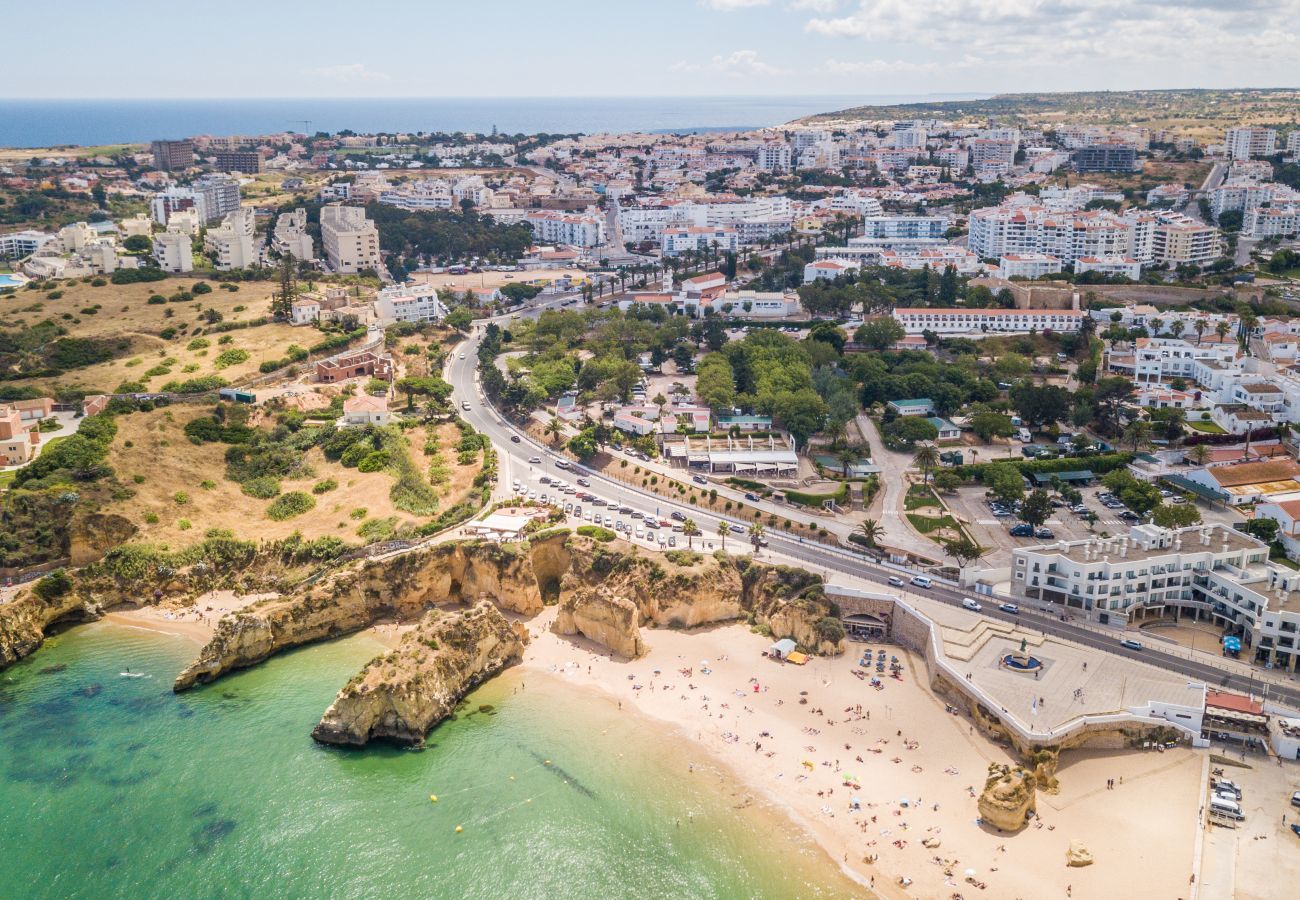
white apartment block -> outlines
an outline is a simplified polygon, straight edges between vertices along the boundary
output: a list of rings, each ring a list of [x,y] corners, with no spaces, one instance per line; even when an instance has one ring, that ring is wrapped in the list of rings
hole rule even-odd
[[[1277,134],[1275,130],[1264,128],[1240,127],[1227,130],[1225,143],[1231,159],[1247,159],[1258,157],[1270,156],[1275,153]]]
[[[832,198],[830,202],[830,210],[856,214],[866,217],[878,217],[884,215],[883,206],[878,198],[857,193],[842,193]]]
[[[154,219],[166,226],[175,212],[186,209],[193,209],[203,224],[218,222],[240,206],[240,188],[238,180],[225,175],[213,174],[202,177],[186,187],[171,187],[154,197],[151,202],[151,211]]]
[[[1155,263],[1173,266],[1185,265],[1204,266],[1216,260],[1222,254],[1222,245],[1218,229],[1208,226],[1181,214],[1164,214],[1154,230],[1152,244],[1152,256]]]
[[[1190,380],[1216,391],[1228,385],[1233,379],[1223,380],[1215,374],[1227,372],[1239,375],[1240,369],[1236,364],[1240,349],[1230,334],[1227,340],[1219,340],[1217,334],[1208,328],[1197,344],[1195,335],[1189,338],[1138,338],[1131,352],[1108,351],[1107,362],[1109,371],[1127,376],[1137,383],[1161,383],[1177,377]]]
[[[33,230],[26,230],[0,235],[0,258],[19,259],[33,254],[52,241],[56,239],[56,235]]]
[[[274,250],[282,256],[292,255],[295,259],[311,261],[315,258],[312,238],[307,231],[307,215],[305,209],[299,208],[280,215],[275,224],[271,245]]]
[[[451,186],[447,181],[440,179],[423,179],[379,193],[378,202],[409,211],[425,211],[448,210],[453,207],[454,197]]]
[[[1086,272],[1097,272],[1104,275],[1110,275],[1124,277],[1135,281],[1141,278],[1141,263],[1132,257],[1124,256],[1095,257],[1089,256],[1076,259],[1073,265],[1073,270],[1077,275]]]
[[[153,236],[153,255],[160,269],[167,272],[178,273],[191,272],[193,267],[192,237],[183,231],[170,229]]]
[[[951,245],[932,247],[889,249],[880,250],[878,260],[875,264],[893,268],[916,270],[928,268],[938,271],[953,267],[958,275],[969,276],[981,273],[986,267],[977,255],[962,247]]]
[[[1244,214],[1242,232],[1253,238],[1276,237],[1287,237],[1300,234],[1300,201],[1267,207],[1252,209]]]
[[[970,214],[968,247],[983,258],[1033,254],[1050,254],[1068,265],[1082,257],[1131,256],[1142,259],[1138,224],[1104,210],[1053,212],[1042,206],[1006,204],[975,210]]]
[[[792,150],[790,144],[783,142],[765,142],[757,147],[755,153],[755,163],[757,167],[766,171],[781,172],[787,172],[791,169],[792,161]]]
[[[1296,129],[1291,131],[1287,136],[1285,147],[1285,151],[1288,156],[1294,156],[1300,153],[1300,129]]]
[[[1300,195],[1288,186],[1266,182],[1262,183],[1250,182],[1234,182],[1225,184],[1211,191],[1209,195],[1210,210],[1216,220],[1225,211],[1239,211],[1246,212],[1263,206],[1275,204],[1279,202],[1300,202]]]
[[[204,237],[204,250],[213,258],[215,267],[222,271],[246,268],[258,262],[254,241],[254,211],[250,208],[241,208],[228,214],[220,226],[208,230]]]
[[[1085,313],[1075,310],[895,308],[893,316],[909,335],[921,335],[928,331],[941,336],[977,336],[985,333],[1072,332],[1077,331]]]
[[[1148,524],[1131,527],[1127,535],[1018,548],[1013,551],[1013,593],[1030,600],[1058,603],[1095,613],[1102,624],[1120,624],[1147,616],[1194,616],[1239,633],[1256,658],[1295,671],[1300,633],[1300,572],[1268,562],[1269,548],[1264,542],[1220,523],[1171,530]]]
[[[999,165],[1009,167],[1013,165],[1018,145],[1018,139],[1014,140],[986,138],[977,138],[967,142],[966,146],[969,154],[969,164],[977,171],[990,165]]]
[[[734,226],[723,226],[714,228],[689,226],[675,226],[664,229],[662,245],[662,254],[666,257],[676,256],[688,251],[696,251],[735,252],[739,246],[739,234]]]
[[[366,269],[378,270],[380,266],[379,239],[378,231],[374,223],[367,219],[364,208],[345,206],[335,204],[322,207],[320,214],[322,242],[325,255],[331,269],[338,273],[353,274]]]
[[[374,302],[376,317],[382,328],[397,322],[424,322],[441,320],[447,313],[447,307],[438,299],[436,289],[433,285],[413,283],[391,286],[380,291]]]
[[[1048,254],[1034,253],[1032,254],[1012,254],[1001,257],[999,261],[999,271],[1000,277],[1009,279],[1018,277],[1030,279],[1034,279],[1050,274],[1060,273],[1063,269],[1061,260]]]
[[[945,216],[917,216],[883,215],[865,217],[863,223],[863,235],[850,239],[849,246],[870,246],[892,249],[923,246],[945,242],[945,237],[950,222]]]
[[[531,211],[523,217],[523,222],[532,228],[535,239],[540,243],[555,243],[581,247],[595,247],[604,243],[605,234],[603,217],[594,215],[570,214],[544,210]]]

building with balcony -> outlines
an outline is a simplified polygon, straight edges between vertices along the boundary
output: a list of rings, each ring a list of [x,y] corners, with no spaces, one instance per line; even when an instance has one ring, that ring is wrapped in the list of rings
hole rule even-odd
[[[365,208],[333,204],[322,207],[320,214],[322,245],[330,267],[335,273],[354,274],[368,269],[378,271],[380,267],[379,238],[377,227],[366,217]]]

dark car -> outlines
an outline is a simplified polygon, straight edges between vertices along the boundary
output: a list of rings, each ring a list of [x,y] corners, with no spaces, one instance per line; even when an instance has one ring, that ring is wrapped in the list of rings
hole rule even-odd
[[[686,515],[679,511],[674,511],[670,513],[670,518],[674,520],[683,522],[686,521]]]
[[[590,481],[584,478],[577,478],[577,484],[586,487],[590,487]]]
[[[708,485],[709,483],[707,479],[702,476],[696,475],[692,477],[693,482],[700,485]]]
[[[1034,531],[1034,537],[1041,539],[1045,539],[1049,540],[1055,537],[1054,533],[1051,529],[1045,528],[1039,528]]]
[[[751,492],[747,492],[744,496],[747,501],[753,502],[757,502],[761,499],[757,495]]]
[[[521,441],[519,435],[511,435],[510,439],[512,443],[520,443]]]
[[[1009,532],[1012,537],[1034,537],[1034,530],[1032,526],[1023,523],[1012,527]]]

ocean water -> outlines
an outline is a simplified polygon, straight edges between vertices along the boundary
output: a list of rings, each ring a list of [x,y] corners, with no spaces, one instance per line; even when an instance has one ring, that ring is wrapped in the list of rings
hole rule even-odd
[[[863,95],[747,97],[436,98],[380,99],[22,100],[0,99],[0,147],[45,147],[69,144],[88,146],[200,135],[261,134],[290,130],[380,132],[432,131],[489,133],[494,127],[505,133],[656,132],[753,128],[778,125],[803,116],[861,105],[961,99],[987,96],[980,94]]]
[[[11,898],[295,897],[653,898],[860,896],[829,859],[775,811],[755,804],[703,767],[687,772],[689,750],[646,722],[612,711],[610,704],[551,679],[532,678],[518,693],[519,672],[498,679],[474,694],[458,717],[437,729],[423,752],[386,748],[346,751],[315,745],[308,733],[340,685],[381,647],[363,636],[301,649],[188,694],[172,695],[171,680],[197,649],[185,640],[105,623],[59,634],[34,656],[0,674],[0,897]],[[121,677],[126,668],[151,677]]]

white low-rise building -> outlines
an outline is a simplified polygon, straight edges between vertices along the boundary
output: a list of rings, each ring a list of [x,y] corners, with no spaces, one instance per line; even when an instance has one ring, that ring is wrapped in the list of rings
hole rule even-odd
[[[153,256],[161,270],[175,274],[193,271],[193,242],[189,233],[170,228],[166,231],[153,236]]]
[[[1062,269],[1061,260],[1049,254],[1037,253],[1009,254],[999,258],[999,276],[1008,279],[1017,277],[1035,279],[1050,274],[1060,273]]]
[[[323,249],[330,268],[337,273],[355,274],[367,269],[378,271],[380,267],[379,237],[377,227],[366,217],[365,208],[334,204],[321,207],[320,222]]]
[[[604,243],[605,239],[604,221],[602,217],[595,215],[561,213],[547,210],[528,211],[523,218],[524,223],[532,228],[535,239],[541,243],[555,243],[581,247],[595,247]]]
[[[220,226],[208,230],[204,237],[205,252],[212,256],[216,269],[223,271],[246,268],[257,263],[258,259],[254,245],[254,211],[250,208],[240,208],[228,214]]]
[[[374,303],[376,317],[381,326],[385,327],[396,322],[421,322],[438,321],[445,317],[448,311],[445,305],[437,298],[437,288],[428,284],[411,282],[406,284],[392,286],[379,291]]]
[[[307,231],[307,215],[305,209],[299,208],[286,213],[281,214],[276,221],[271,244],[273,249],[282,256],[292,255],[296,260],[314,261],[314,250],[312,238]]]
[[[705,227],[701,226],[673,226],[664,229],[662,243],[662,254],[666,257],[677,256],[685,252],[713,252],[717,253],[734,252],[739,248],[739,234],[734,226]]]
[[[893,316],[909,335],[920,335],[928,331],[941,336],[978,336],[985,333],[1072,332],[1077,331],[1085,313],[1075,310],[1015,309],[895,308]]]
[[[1132,257],[1116,255],[1117,256],[1097,257],[1091,256],[1078,258],[1074,263],[1073,269],[1076,274],[1081,274],[1085,272],[1095,272],[1105,275],[1124,277],[1137,282],[1141,277],[1141,263]]]

